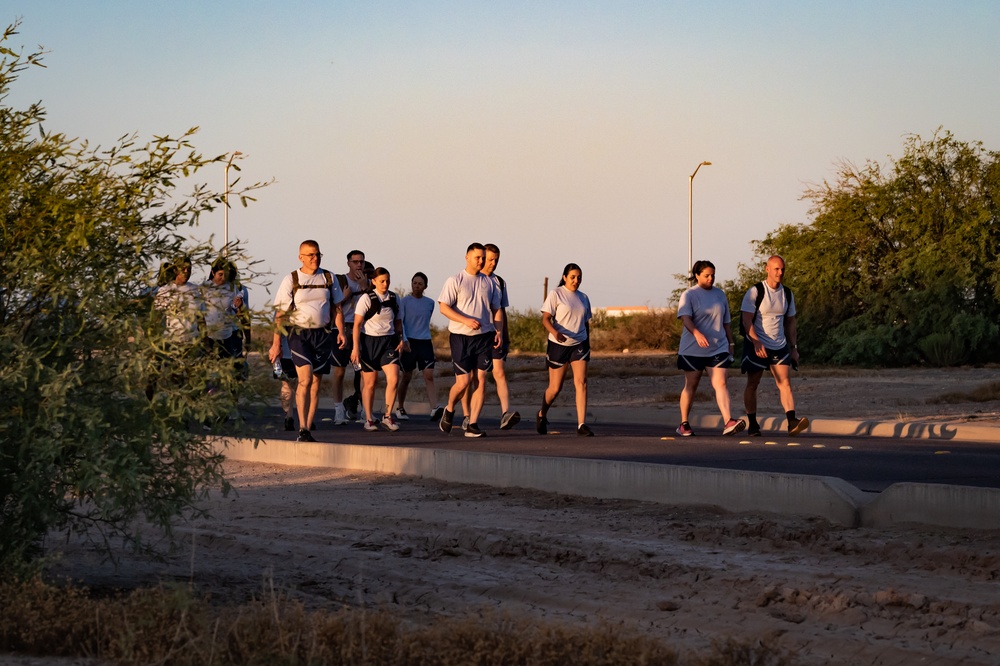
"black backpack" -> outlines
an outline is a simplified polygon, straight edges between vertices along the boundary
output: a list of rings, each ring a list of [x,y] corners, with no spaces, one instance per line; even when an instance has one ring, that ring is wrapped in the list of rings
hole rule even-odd
[[[330,291],[330,297],[331,305],[333,305],[332,298],[333,294],[332,290],[333,278],[333,274],[325,269],[321,269],[325,279],[325,285],[300,285],[297,270],[291,273],[292,280],[291,301],[290,307],[285,312],[286,315],[296,309],[295,298],[296,292],[300,289],[326,289]]]
[[[756,290],[755,307],[751,324],[755,321],[765,294],[765,286],[763,282],[759,282],[753,286]],[[792,300],[792,293],[789,287],[782,284],[785,300],[785,313],[787,313],[787,309]],[[744,321],[741,312],[739,320],[740,329],[740,333],[745,339],[747,336],[747,331],[744,325]]]
[[[376,294],[374,289],[370,289],[365,293],[369,293],[370,303],[368,310],[364,313],[364,321],[367,321],[379,314],[384,307],[389,307],[392,311],[395,317],[399,311],[399,306],[396,293],[392,291],[387,292],[388,297],[386,301],[381,301]]]

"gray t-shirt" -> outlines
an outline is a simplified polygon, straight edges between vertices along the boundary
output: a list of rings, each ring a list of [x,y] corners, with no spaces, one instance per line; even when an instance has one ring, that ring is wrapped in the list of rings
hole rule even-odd
[[[784,331],[784,316],[794,317],[796,313],[793,295],[786,307],[784,287],[780,283],[777,289],[772,289],[763,281],[765,291],[758,315],[754,321],[754,330],[757,336],[767,349],[777,350],[785,346],[787,342]],[[757,291],[756,285],[748,290],[741,304],[741,311],[754,314]]]
[[[566,346],[574,346],[582,343],[588,339],[587,324],[592,317],[592,312],[589,299],[586,294],[578,290],[574,292],[564,286],[560,286],[550,291],[540,311],[551,315],[551,322],[555,329],[566,337],[566,341],[560,342],[549,332],[548,340]]]
[[[477,330],[458,322],[449,319],[449,331],[456,334],[472,336],[496,331],[492,312],[500,309],[502,296],[498,283],[493,278],[480,273],[472,276],[464,270],[447,279],[438,298],[439,302],[447,304],[460,314],[478,320],[482,328]]]
[[[677,354],[686,356],[709,357],[728,352],[728,339],[723,326],[731,321],[729,306],[725,293],[717,287],[706,289],[699,286],[694,286],[685,291],[681,296],[677,312],[678,319],[685,315],[692,317],[696,329],[706,337],[709,343],[707,348],[700,347],[694,335],[685,328],[683,328]]]

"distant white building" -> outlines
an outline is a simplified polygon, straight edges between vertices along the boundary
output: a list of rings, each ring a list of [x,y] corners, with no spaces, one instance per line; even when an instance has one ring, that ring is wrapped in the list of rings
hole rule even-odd
[[[622,306],[620,307],[611,307],[599,309],[606,317],[619,317],[631,315],[648,314],[653,314],[661,310],[647,306]]]

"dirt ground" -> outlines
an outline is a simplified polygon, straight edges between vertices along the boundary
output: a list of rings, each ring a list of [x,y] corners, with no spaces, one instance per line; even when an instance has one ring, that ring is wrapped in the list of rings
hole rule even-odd
[[[66,554],[49,572],[98,586],[129,587],[161,581],[189,581],[218,600],[242,601],[272,582],[314,607],[389,606],[417,622],[493,609],[569,623],[608,622],[646,631],[681,649],[703,649],[715,639],[730,637],[778,642],[802,664],[1000,664],[1000,531],[976,532],[924,528],[848,529],[813,520],[574,497],[342,471],[229,462],[226,468],[238,493],[211,500],[211,518],[179,525],[180,547],[163,562],[125,557],[117,570],[80,544],[52,543]],[[927,403],[948,391],[966,391],[998,379],[998,369],[798,373],[795,388],[802,415],[969,419],[998,423],[998,403]],[[591,404],[651,404],[675,401],[682,377],[652,374],[665,359],[596,359],[591,376]],[[532,395],[531,382],[541,386],[545,376],[533,359],[511,367],[516,399]],[[560,399],[572,404],[572,386]],[[711,401],[697,408],[715,411]]]

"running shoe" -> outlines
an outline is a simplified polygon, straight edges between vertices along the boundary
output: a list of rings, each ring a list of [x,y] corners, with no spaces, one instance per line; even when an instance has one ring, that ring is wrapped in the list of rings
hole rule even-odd
[[[376,421],[366,419],[362,429],[369,432],[373,432],[378,430],[378,425]]]
[[[395,431],[399,430],[399,426],[395,419],[391,413],[387,413],[382,417],[381,422],[383,427],[390,431]]]
[[[355,421],[359,420],[360,410],[361,412],[360,398],[356,395],[352,395],[343,400],[343,405],[346,412],[346,417],[348,420]]]
[[[290,417],[286,417],[284,420],[284,431],[295,431],[295,426],[294,419]]]
[[[299,430],[298,436],[296,440],[298,442],[316,442],[308,429],[303,428]]]
[[[694,434],[688,422],[682,422],[676,430],[677,434],[683,437],[693,436]]]
[[[395,410],[395,419],[403,421],[408,420],[410,418],[404,408],[401,407]]]
[[[725,436],[733,435],[740,432],[746,428],[746,421],[743,419],[736,420],[731,418],[725,425],[723,432],[724,437]]]
[[[520,420],[520,414],[516,411],[506,411],[502,416],[500,424],[500,430],[508,430],[514,427]]]
[[[593,437],[594,435],[593,431],[585,424],[582,424],[578,426],[577,435],[583,437]]]
[[[808,427],[810,422],[808,418],[802,417],[788,424],[788,435],[796,435],[802,432]]]
[[[439,422],[439,429],[445,433],[450,433],[453,423],[454,412],[446,409],[443,412]]]
[[[478,424],[470,423],[465,430],[464,436],[466,437],[473,438],[484,437],[485,433],[479,428]]]
[[[748,436],[761,436],[761,430],[758,424],[754,424],[749,426],[747,433]]]
[[[536,417],[536,432],[541,435],[547,434],[547,429],[548,421],[546,417],[539,413]]]
[[[470,418],[469,416],[465,416],[463,420],[462,427],[461,425],[463,432],[469,431],[468,430],[470,423]]]
[[[440,420],[444,412],[444,408],[440,406],[436,406],[431,412],[429,421],[435,422]]]
[[[334,425],[346,425],[347,419],[344,405],[341,403],[336,403],[335,408]]]

